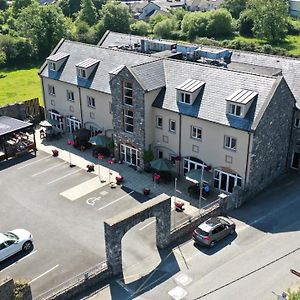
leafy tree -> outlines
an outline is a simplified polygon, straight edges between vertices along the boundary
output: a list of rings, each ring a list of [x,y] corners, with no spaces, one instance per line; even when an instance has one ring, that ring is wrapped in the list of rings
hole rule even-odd
[[[226,0],[221,4],[221,8],[222,7],[228,10],[235,19],[238,19],[242,11],[246,9],[247,0]]]
[[[153,30],[155,35],[164,38],[170,38],[173,30],[175,30],[175,22],[171,19],[165,19],[155,25]]]
[[[110,1],[104,5],[103,6],[100,12],[101,17],[102,15],[103,24],[105,29],[108,30],[119,32],[128,33],[130,29],[130,16],[129,12],[128,7],[123,4],[119,2],[114,1]]]
[[[89,25],[93,25],[96,23],[97,19],[97,12],[92,0],[83,0],[82,5],[82,7],[79,13],[78,17],[81,21],[85,22]]]
[[[37,50],[39,57],[44,57],[50,53],[53,48],[54,48],[61,38],[68,37],[69,32],[68,32],[64,16],[61,10],[58,6],[52,5],[38,5],[36,3],[24,9],[23,9],[19,15],[17,22],[17,27],[20,34],[25,37],[31,39],[32,43]]]
[[[240,14],[239,23],[239,31],[240,35],[245,36],[253,36],[253,28],[254,24],[251,11],[247,10],[245,10]]]
[[[205,37],[207,33],[206,29],[207,27],[208,22],[208,18],[206,13],[198,12],[194,12],[192,13],[186,14],[183,19],[181,26],[183,32],[187,33],[189,39],[193,40],[197,36],[201,37]]]
[[[150,25],[144,21],[141,20],[136,22],[132,24],[131,24],[130,28],[132,33],[138,35],[145,36],[150,30]]]
[[[77,20],[75,24],[75,29],[76,27],[75,34],[75,39],[81,42],[87,43],[91,43],[93,39],[91,35],[91,29],[89,25],[85,22],[81,20]]]
[[[105,0],[92,0],[94,5],[95,6],[97,11],[101,9],[104,4],[106,4],[107,1]]]
[[[97,44],[106,31],[102,20],[101,19],[98,23],[91,28],[91,43],[96,44]]]
[[[81,7],[81,0],[60,0],[58,3],[59,7],[61,8],[64,15],[68,17],[74,17],[74,15],[80,11]]]
[[[232,34],[232,19],[231,15],[227,10],[223,9],[217,9],[219,10],[211,11],[206,13],[207,15],[208,21],[206,31],[207,29],[207,36],[210,37],[223,37]]]
[[[269,41],[274,43],[284,39],[286,37],[288,25],[288,0],[249,0],[249,8],[252,13],[253,22],[254,22],[253,32],[256,36],[267,39]]]
[[[153,29],[155,25],[163,20],[168,19],[171,17],[167,14],[157,14],[155,15],[150,17],[149,22],[152,29]]]
[[[0,12],[2,10],[6,10],[8,7],[7,1],[5,0],[0,0]]]
[[[300,288],[298,288],[298,291],[290,291],[292,290],[288,289],[288,299],[291,300],[300,300]]]
[[[35,0],[14,0],[12,3],[12,12],[15,17],[25,8],[31,5],[36,2],[37,4],[37,1]]]
[[[0,67],[4,66],[6,63],[6,55],[4,51],[0,50]]]

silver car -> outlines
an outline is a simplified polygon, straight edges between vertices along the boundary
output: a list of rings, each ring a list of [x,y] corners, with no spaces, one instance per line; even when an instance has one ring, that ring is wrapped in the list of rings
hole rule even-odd
[[[234,222],[230,219],[226,217],[220,216],[216,216],[218,217],[213,217],[200,224],[194,231],[193,234],[193,238],[195,242],[204,245],[208,246],[213,247],[215,243],[230,234],[234,234],[236,226]]]
[[[16,229],[6,233],[0,233],[0,262],[3,261],[13,255],[20,251],[27,251],[31,249],[33,245],[33,238],[31,234],[31,233],[24,229]]]

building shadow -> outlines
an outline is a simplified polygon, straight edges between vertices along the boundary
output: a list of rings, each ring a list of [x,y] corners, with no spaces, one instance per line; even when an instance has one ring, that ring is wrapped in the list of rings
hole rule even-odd
[[[21,155],[10,158],[7,160],[3,160],[5,161],[0,162],[0,171],[11,167],[23,162],[27,161],[36,157],[36,155],[35,154],[30,152],[31,153],[25,153]]]

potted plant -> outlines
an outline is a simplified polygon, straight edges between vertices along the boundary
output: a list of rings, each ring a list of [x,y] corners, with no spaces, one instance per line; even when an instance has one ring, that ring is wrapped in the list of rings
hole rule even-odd
[[[56,149],[53,149],[52,152],[53,153],[52,156],[54,157],[58,157],[59,153],[60,152]]]

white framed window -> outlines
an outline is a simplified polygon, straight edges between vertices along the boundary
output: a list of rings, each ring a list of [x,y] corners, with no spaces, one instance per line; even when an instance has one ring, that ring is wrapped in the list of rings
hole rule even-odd
[[[49,61],[48,64],[50,70],[55,71],[56,71],[56,63],[54,62]]]
[[[66,117],[67,132],[71,133],[76,130],[81,128],[81,124],[80,120],[79,120],[73,116],[70,116]]]
[[[95,98],[90,96],[87,96],[87,103],[88,107],[95,108]]]
[[[237,141],[237,139],[233,137],[229,136],[226,136],[225,134],[224,139],[224,148],[236,151]]]
[[[75,101],[74,92],[70,90],[67,90],[67,100],[70,101],[74,102]]]
[[[192,125],[191,128],[191,137],[194,139],[198,140],[202,140],[202,129],[198,127]]]
[[[82,68],[77,68],[77,76],[82,78],[86,78],[86,70]]]
[[[194,169],[201,169],[206,167],[205,163],[201,160],[195,157],[185,157],[183,163],[183,167],[184,175],[188,172]]]
[[[161,150],[157,150],[157,158],[159,159],[163,159],[163,151]]]
[[[172,120],[169,120],[169,131],[175,133],[176,131],[176,121]]]
[[[124,104],[132,106],[133,104],[133,86],[131,82],[129,82],[125,81],[124,83],[123,81],[123,96]]]
[[[215,169],[214,174],[214,187],[226,192],[232,193],[235,186],[242,186],[242,177],[237,174],[224,172],[224,171],[219,169]]]
[[[55,111],[50,110],[47,112],[50,119],[57,120],[58,122],[58,124],[56,125],[53,126],[56,127],[62,130],[64,130],[64,126],[63,117],[62,115]]]
[[[96,136],[98,133],[98,128],[92,125],[89,126],[89,127],[91,134],[91,136]]]
[[[51,85],[48,85],[48,94],[54,96],[55,96],[55,87]]]
[[[297,128],[300,128],[300,119],[299,118],[295,118],[294,126]]]
[[[163,127],[163,118],[160,116],[156,116],[156,127],[162,129]]]
[[[242,107],[239,105],[230,103],[229,106],[229,108],[228,113],[232,115],[239,116],[243,115],[242,114]]]
[[[191,94],[182,92],[180,94],[179,101],[186,104],[191,104]]]
[[[125,132],[133,133],[134,129],[134,114],[132,110],[126,109],[124,111],[124,128]]]

